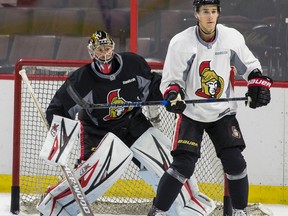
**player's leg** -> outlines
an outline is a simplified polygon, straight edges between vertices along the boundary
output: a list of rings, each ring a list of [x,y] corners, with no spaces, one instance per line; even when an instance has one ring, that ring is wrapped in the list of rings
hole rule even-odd
[[[237,209],[242,212],[247,207],[248,199],[248,178],[247,173],[246,162],[242,154],[242,152],[245,147],[245,143],[237,120],[234,115],[230,115],[224,117],[218,121],[213,124],[207,131],[210,137],[216,148],[217,154],[221,161],[228,180],[228,187],[233,209]]]
[[[205,125],[202,123],[194,121],[182,115],[180,115],[176,123],[177,129],[175,132],[172,153],[173,157],[173,161],[169,169],[165,172],[160,181],[159,184],[156,197],[154,201],[154,205],[148,215],[154,215],[153,209],[167,211],[170,207],[175,199],[181,191],[183,184],[185,187],[185,179],[189,179],[194,172],[195,164],[198,159],[200,155],[200,146]],[[203,210],[198,212],[194,210],[194,214],[189,213],[186,215],[208,215],[216,207],[213,201],[210,209],[210,212],[206,209],[200,208]],[[207,201],[209,202],[209,198]]]
[[[170,150],[167,146],[171,141],[166,137],[160,131],[155,128],[150,128],[134,143],[131,149],[133,151],[134,157],[138,159],[145,168],[140,170],[140,176],[148,183],[152,185],[155,191],[156,191],[161,176],[167,171],[169,178],[171,175],[173,183],[175,180],[177,185],[179,181],[180,185],[179,190],[180,195],[176,199],[173,206],[170,210],[170,215],[204,215],[210,213],[214,208],[214,202],[209,198],[203,194],[199,192],[196,180],[194,176],[187,180],[184,176],[182,182],[180,183],[178,178],[182,178],[176,174],[177,171],[170,167],[172,162],[172,157],[170,154]],[[170,195],[175,186],[174,183],[168,193]],[[179,194],[177,192],[176,196]],[[172,202],[175,200],[173,198]]]
[[[130,149],[118,138],[113,133],[108,133],[102,140],[93,154],[82,164],[75,170],[75,174],[79,179],[79,181],[87,197],[89,203],[92,203],[104,193],[122,174],[131,161],[133,155]],[[72,195],[66,180],[64,180],[57,185],[49,189],[48,190],[46,196],[38,206],[37,209],[45,215],[59,215],[57,214],[66,215],[76,215],[79,213],[79,209],[75,202],[75,200]]]

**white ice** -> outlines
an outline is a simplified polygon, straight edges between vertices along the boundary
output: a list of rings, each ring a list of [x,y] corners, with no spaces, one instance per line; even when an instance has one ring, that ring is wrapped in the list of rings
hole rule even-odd
[[[262,204],[263,208],[270,212],[274,216],[288,216],[288,205],[268,204]],[[10,211],[10,202],[11,198],[9,193],[0,193],[0,216],[9,216],[13,215]],[[102,215],[97,214],[94,216],[114,216],[108,214]],[[27,214],[22,213],[20,212],[19,216],[26,216]],[[31,214],[28,216],[39,216],[39,214]],[[133,216],[131,215],[117,215],[120,216]]]

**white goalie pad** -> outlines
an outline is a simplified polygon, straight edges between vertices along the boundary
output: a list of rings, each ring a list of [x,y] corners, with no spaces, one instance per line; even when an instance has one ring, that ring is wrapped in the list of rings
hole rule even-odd
[[[155,127],[161,130],[161,123],[160,112],[161,106],[144,106],[143,109],[144,110],[146,111],[146,115],[149,120],[153,125]]]
[[[139,174],[146,182],[152,185],[155,191],[156,191],[160,178],[169,167],[172,162],[172,157],[170,154],[170,150],[166,147],[171,141],[161,132],[155,128],[150,128],[132,145],[131,149],[133,153],[135,158],[141,162],[145,169],[140,170]],[[169,211],[170,215],[177,216],[202,216],[209,215],[214,209],[216,207],[214,201],[199,191],[196,179],[193,175],[191,178],[186,181],[180,193],[177,197],[173,205]]]
[[[108,133],[103,139],[96,150],[87,161],[79,166],[75,171],[75,175],[76,175],[89,203],[92,203],[106,192],[109,187],[113,185],[122,174],[129,164],[132,159],[133,155],[132,151],[117,137],[113,133]],[[51,188],[49,188],[46,195],[36,208],[44,215],[51,215],[49,216],[59,215],[63,216],[70,215],[76,215],[81,212],[65,179],[57,185]]]
[[[210,215],[212,211],[216,208],[216,206],[213,200],[204,194],[196,190],[192,189],[196,187],[198,188],[196,180],[193,176],[191,178],[186,181],[180,193],[177,197],[173,205],[172,211],[174,211],[174,215],[179,215],[179,213],[184,216],[205,216]]]
[[[74,120],[63,117],[54,114],[52,123],[50,128],[48,132],[44,143],[40,152],[40,157],[46,162],[51,165],[60,165],[64,166],[67,162],[69,158],[70,153],[79,134],[79,122]]]

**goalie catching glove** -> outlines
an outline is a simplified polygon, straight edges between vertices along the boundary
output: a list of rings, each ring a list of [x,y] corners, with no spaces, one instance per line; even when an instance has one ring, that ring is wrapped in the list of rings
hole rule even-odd
[[[270,92],[270,88],[273,82],[271,78],[262,75],[260,71],[256,69],[249,74],[248,79],[248,91],[246,94],[247,97],[250,97],[247,103],[249,107],[255,109],[255,108],[267,105],[270,102],[271,98]]]
[[[166,106],[166,110],[170,112],[181,114],[185,110],[186,106],[184,99],[185,98],[184,93],[180,86],[179,85],[175,83],[171,83],[165,91],[164,94],[164,100],[170,101],[168,102],[170,103]]]

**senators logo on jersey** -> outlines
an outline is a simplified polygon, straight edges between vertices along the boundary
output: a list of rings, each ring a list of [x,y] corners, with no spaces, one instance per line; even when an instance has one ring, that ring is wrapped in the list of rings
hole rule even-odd
[[[199,68],[199,72],[201,79],[201,88],[196,91],[195,94],[198,96],[206,98],[220,98],[222,94],[224,86],[224,81],[222,77],[218,76],[216,72],[210,68],[210,61],[205,61],[201,63]]]
[[[111,107],[113,108],[109,108],[109,114],[104,117],[103,120],[106,121],[107,121],[120,118],[126,113],[132,110],[134,108],[130,107]],[[107,97],[107,103],[115,104],[118,103],[126,103],[127,101],[121,97],[120,96],[119,91],[120,93],[120,89],[110,91]]]

